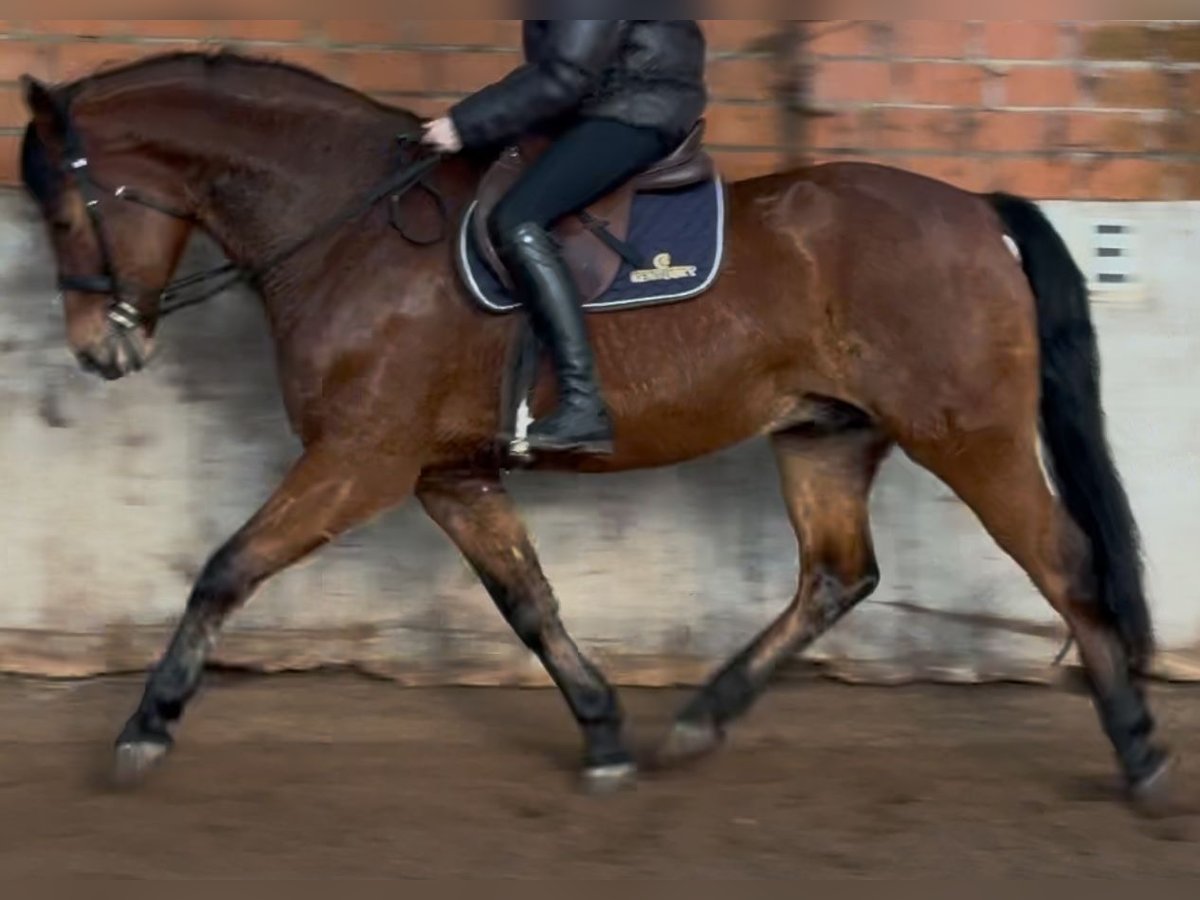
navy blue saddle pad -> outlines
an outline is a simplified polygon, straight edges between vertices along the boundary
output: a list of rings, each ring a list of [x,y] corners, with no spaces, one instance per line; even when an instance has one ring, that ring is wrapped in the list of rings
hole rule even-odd
[[[640,269],[625,261],[612,285],[604,295],[584,307],[591,311],[612,311],[678,302],[702,295],[715,283],[722,264],[726,223],[726,200],[724,186],[719,176],[698,184],[673,191],[636,194],[633,200],[629,233],[626,241],[645,262]],[[480,252],[473,235],[472,222],[478,204],[469,207],[460,230],[457,251],[460,269],[470,294],[488,311],[505,314],[520,307]]]

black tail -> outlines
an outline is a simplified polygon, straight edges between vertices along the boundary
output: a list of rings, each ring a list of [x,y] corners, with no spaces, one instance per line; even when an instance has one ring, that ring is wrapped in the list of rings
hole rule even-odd
[[[1138,530],[1106,438],[1100,390],[1100,365],[1096,336],[1091,320],[1087,283],[1060,235],[1034,203],[1002,193],[987,197],[1021,251],[1023,267],[1036,296],[1041,363],[1041,429],[1050,458],[1048,465],[1064,506],[1091,541],[1094,572],[1102,606],[1121,637],[1135,669],[1142,670],[1150,660],[1154,642],[1150,612],[1145,595]]]

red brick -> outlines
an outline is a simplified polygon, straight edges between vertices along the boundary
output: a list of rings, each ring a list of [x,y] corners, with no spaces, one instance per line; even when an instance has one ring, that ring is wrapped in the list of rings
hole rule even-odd
[[[882,161],[899,168],[943,181],[967,190],[982,190],[986,183],[988,162],[979,158],[961,155],[931,155],[927,156],[907,156],[885,157]]]
[[[702,20],[710,49],[719,52],[762,52],[771,38],[779,33],[780,23],[775,20]]]
[[[427,89],[443,93],[465,93],[474,91],[503,78],[521,63],[522,57],[514,52],[473,52],[433,51],[424,54]]]
[[[1164,72],[1153,70],[1109,70],[1097,75],[1092,84],[1093,98],[1097,106],[1119,108],[1165,109],[1171,106],[1171,95],[1170,84]]]
[[[978,114],[976,120],[978,128],[973,137],[973,146],[978,150],[994,152],[1031,152],[1045,149],[1052,127],[1045,113],[1023,112],[985,111]]]
[[[144,44],[102,42],[98,43],[68,43],[57,47],[57,78],[63,81],[71,81],[90,76],[104,70],[125,65],[150,56],[189,46],[184,44],[167,46],[158,43]]]
[[[966,21],[944,20],[897,20],[893,25],[892,51],[895,55],[904,57],[961,59],[966,55],[969,27]]]
[[[121,20],[28,20],[23,23],[25,30],[32,34],[61,35],[68,35],[84,37],[103,37],[121,33],[127,23]]]
[[[1022,20],[1001,20],[985,22],[984,51],[986,57],[998,60],[1057,60],[1063,56],[1064,42],[1061,26],[1057,22]]]
[[[15,128],[22,127],[30,120],[30,114],[24,102],[22,91],[17,88],[0,88],[0,128]]]
[[[376,92],[373,96],[379,101],[425,118],[434,118],[444,114],[452,101],[442,98],[400,93]]]
[[[860,151],[877,146],[878,120],[881,114],[874,110],[855,110],[823,117],[813,120],[807,134],[807,143],[809,147],[820,150],[849,150]]]
[[[1122,24],[1099,24],[1093,27],[1086,27],[1082,33],[1083,55],[1088,59],[1127,61],[1144,61],[1152,59],[1157,54],[1160,41],[1155,31],[1143,24]]]
[[[818,56],[866,57],[876,55],[871,30],[865,22],[850,20],[822,20],[811,23],[809,51]]]
[[[212,22],[221,37],[246,41],[295,42],[304,40],[307,36],[309,23],[304,20],[289,20],[249,19],[247,20],[219,20]]]
[[[714,157],[723,176],[731,182],[744,180],[783,170],[786,166],[786,160],[782,154],[769,152],[756,152],[716,151]]]
[[[353,86],[367,91],[461,93],[473,91],[501,78],[519,64],[520,56],[515,53],[424,51],[369,51],[339,54],[346,64],[346,77]]]
[[[335,44],[389,44],[402,42],[408,36],[405,27],[407,20],[322,20],[317,23],[327,40]]]
[[[768,59],[758,58],[726,58],[712,61],[708,68],[707,77],[711,96],[717,100],[767,100],[773,97],[780,74],[777,67]]]
[[[974,145],[974,135],[978,128],[977,113],[955,110],[887,109],[879,111],[875,118],[877,126],[876,133],[877,147],[890,150],[932,150],[953,153],[968,153]]]
[[[898,100],[915,103],[970,106],[981,106],[983,102],[983,86],[987,77],[985,71],[978,66],[950,63],[917,63],[909,65],[898,64],[893,71],[892,97]]]
[[[1080,193],[1091,199],[1104,200],[1156,200],[1162,196],[1164,188],[1164,166],[1154,161],[1143,159],[1108,159],[1095,162],[1090,162],[1079,167],[1082,178],[1079,188]]]
[[[1200,113],[1193,111],[1173,114],[1145,128],[1156,137],[1144,139],[1142,147],[1132,149],[1143,149],[1151,151],[1164,151],[1176,153],[1200,154]]]
[[[1142,152],[1152,149],[1146,144],[1157,139],[1141,118],[1135,115],[1078,112],[1068,115],[1067,145],[1069,149],[1097,152]]]
[[[0,136],[0,184],[13,186],[20,183],[20,167],[19,163],[20,149],[20,138],[13,136]]]
[[[417,43],[450,46],[476,46],[517,49],[521,46],[520,23],[514,20],[412,20],[411,40]]]
[[[1063,199],[1075,196],[1076,186],[1076,173],[1070,162],[1036,157],[1016,157],[989,161],[988,190],[1001,190],[1042,200],[1049,199]]]
[[[707,139],[714,144],[750,148],[760,147],[765,148],[781,146],[782,140],[780,116],[777,110],[770,106],[713,104],[708,111]]]
[[[339,54],[313,47],[279,45],[252,48],[247,52],[251,55],[261,58],[277,60],[314,71],[336,81],[345,81],[345,74]]]
[[[814,156],[813,164],[822,165],[848,163],[868,163],[895,167],[896,157],[882,157],[877,154],[862,154],[844,150],[840,151],[834,150],[818,152]]]
[[[1078,105],[1081,95],[1078,76],[1072,69],[1065,67],[1038,67],[1017,67],[1010,70],[1003,80],[1004,105],[1015,107],[1072,107]]]
[[[1200,163],[1189,162],[1170,163],[1165,168],[1163,200],[1200,200]]]
[[[424,60],[425,54],[365,51],[361,52],[340,54],[342,69],[347,83],[356,88],[366,91],[397,91],[418,92],[428,90]]]
[[[1187,24],[1176,23],[1162,34],[1162,40],[1167,56],[1177,62],[1185,62],[1189,63],[1200,62],[1200,26],[1194,20]]]
[[[890,88],[890,66],[885,62],[831,61],[820,66],[814,76],[814,92],[817,102],[838,103],[878,101],[888,96]]]
[[[31,42],[12,40],[0,41],[0,81],[15,81],[25,73],[41,79],[52,79],[56,77],[55,48]]]
[[[117,27],[106,33],[124,36],[205,40],[211,39],[218,34],[221,25],[227,24],[227,20],[196,20],[170,19],[168,20],[128,20],[110,23]]]

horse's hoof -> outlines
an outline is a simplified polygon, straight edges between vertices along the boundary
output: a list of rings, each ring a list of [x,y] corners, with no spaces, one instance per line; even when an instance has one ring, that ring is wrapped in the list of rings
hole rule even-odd
[[[1173,756],[1166,755],[1151,773],[1130,786],[1130,798],[1138,812],[1152,818],[1162,818],[1184,813],[1183,809],[1178,806],[1172,786],[1172,776],[1176,762]]]
[[[656,755],[657,764],[664,768],[675,767],[695,761],[716,751],[723,744],[724,736],[719,727],[711,723],[677,722]]]
[[[583,774],[583,786],[587,793],[594,795],[605,795],[617,793],[630,788],[636,784],[637,778],[637,766],[631,762],[619,763],[592,767],[585,770]]]
[[[129,789],[140,785],[165,759],[170,749],[168,745],[150,742],[120,743],[115,750],[114,783],[118,788]]]

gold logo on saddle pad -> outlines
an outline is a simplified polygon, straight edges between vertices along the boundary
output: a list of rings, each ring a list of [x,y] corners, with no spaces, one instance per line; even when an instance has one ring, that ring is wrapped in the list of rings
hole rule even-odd
[[[661,253],[653,259],[653,269],[633,271],[629,279],[636,284],[641,284],[662,281],[673,281],[696,277],[698,273],[697,266],[674,266],[671,255],[667,253]]]

